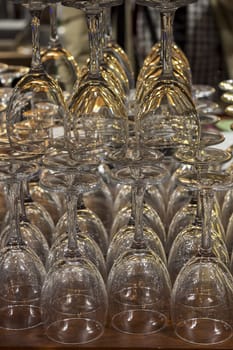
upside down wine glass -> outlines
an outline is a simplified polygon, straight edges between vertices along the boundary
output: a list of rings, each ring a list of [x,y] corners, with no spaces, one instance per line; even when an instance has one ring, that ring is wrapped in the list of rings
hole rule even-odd
[[[166,257],[163,245],[165,242],[165,231],[161,222],[155,212],[148,206],[144,206],[143,202],[144,194],[146,187],[153,182],[153,184],[161,180],[161,178],[165,173],[165,169],[153,167],[144,164],[143,169],[140,174],[144,181],[143,184],[143,191],[140,206],[140,211],[137,207],[137,203],[138,197],[136,196],[137,184],[133,176],[135,175],[138,170],[138,166],[142,164],[142,160],[149,159],[149,153],[141,151],[140,159],[134,160],[125,158],[123,167],[116,171],[116,179],[114,170],[113,175],[113,179],[119,183],[124,184],[131,185],[131,204],[119,212],[119,217],[117,214],[113,223],[112,232],[113,236],[109,245],[106,263],[108,272],[109,271],[117,258],[123,253],[132,247],[137,229],[138,221],[141,225],[140,230],[143,230],[143,239],[146,245],[155,253],[160,257],[162,261],[166,264]],[[153,152],[153,163],[161,159],[161,154],[156,155],[157,152]],[[151,179],[154,173],[155,179]],[[132,172],[132,179],[130,176],[130,172]],[[140,214],[140,218],[136,217]]]
[[[73,146],[71,141],[70,147],[71,157],[75,158],[78,154],[77,147],[77,142],[88,149],[91,157],[98,157],[103,159],[112,152],[122,156],[122,152],[124,153],[127,146],[127,135],[128,131],[126,110],[120,97],[113,93],[107,82],[103,78],[101,74],[99,62],[99,48],[100,44],[99,35],[99,15],[100,11],[99,7],[99,3],[93,3],[92,1],[68,0],[61,2],[65,5],[85,8],[89,31],[90,53],[90,60],[88,73],[85,79],[78,85],[77,89],[72,97],[69,105],[69,109],[71,114],[71,130],[73,133]]]
[[[136,98],[139,103],[143,100],[144,96],[152,90],[154,85],[156,81],[160,76],[162,72],[162,65],[161,54],[162,46],[161,41],[154,45],[150,54],[146,58],[141,69],[137,78],[136,91]],[[188,60],[184,54],[178,46],[174,43],[173,38],[173,34],[171,30],[171,58],[173,69],[173,73],[175,78],[186,86],[189,91],[191,92],[192,79],[191,75],[191,71]],[[174,16],[176,9],[172,9],[171,16]],[[161,12],[161,21],[162,17],[163,10]]]
[[[0,298],[0,328],[11,330],[22,330],[32,328],[41,324],[40,303],[41,290],[45,275],[45,269],[40,259],[29,247],[22,238],[19,222],[18,200],[19,190],[19,185],[23,178],[30,176],[31,172],[35,167],[28,164],[22,167],[13,160],[9,156],[5,157],[2,154],[1,161],[0,181],[8,184],[11,216],[11,225],[10,230],[6,244],[0,251],[0,281],[1,285]]]
[[[123,68],[128,78],[130,90],[134,88],[134,75],[130,60],[125,52],[122,48],[117,42],[115,42],[112,36],[111,17],[111,11],[109,7],[105,7],[103,10],[103,22],[105,29],[104,31],[105,35],[105,45],[113,54],[118,60]]]
[[[59,191],[63,190],[67,193],[68,218],[68,240],[65,248],[59,258],[49,269],[42,291],[41,311],[46,334],[49,338],[57,342],[67,344],[81,344],[90,342],[100,337],[103,333],[106,321],[107,303],[107,296],[104,281],[97,267],[79,247],[80,242],[77,238],[76,215],[77,217],[76,204],[77,200],[76,195],[77,191],[85,192],[96,186],[97,180],[96,176],[90,172],[83,172],[76,166],[72,170],[68,165],[65,173],[58,168],[50,177],[46,176],[40,180],[45,184],[46,188],[50,187]]]
[[[181,145],[193,146],[199,144],[200,132],[200,125],[198,116],[190,92],[185,84],[179,81],[174,74],[172,62],[172,28],[174,9],[181,4],[188,3],[183,1],[167,1],[165,2],[149,0],[145,1],[137,1],[145,5],[153,6],[159,9],[161,13],[161,27],[162,31],[161,36],[161,54],[162,70],[161,74],[154,84],[152,90],[140,101],[139,110],[140,125],[142,137],[145,141],[155,140],[160,147],[169,147],[175,148]]]
[[[134,187],[135,201],[135,217],[134,236],[129,247],[117,257],[110,271],[107,284],[109,299],[109,319],[113,328],[123,333],[136,334],[150,334],[158,332],[166,326],[169,317],[170,281],[166,266],[159,255],[154,252],[147,244],[144,234],[144,230],[141,220],[141,208],[145,185],[148,182],[153,182],[161,181],[165,174],[164,169],[160,167],[142,164],[134,159],[126,165],[114,171],[114,176],[121,181],[131,181]]]
[[[201,190],[204,216],[202,233],[201,246],[197,255],[189,260],[183,267],[178,275],[173,288],[171,298],[171,317],[174,329],[177,336],[186,341],[196,344],[211,344],[220,343],[229,339],[232,335],[233,295],[233,279],[228,269],[224,264],[213,252],[212,238],[210,226],[213,197],[212,189],[224,189],[229,186],[232,186],[232,175],[227,173],[207,170],[203,170],[185,173],[179,178],[183,184],[187,184]]]
[[[15,2],[21,4],[29,9],[32,18],[31,22],[32,32],[32,56],[31,67],[28,73],[24,75],[16,85],[11,96],[6,113],[7,129],[8,136],[10,143],[13,148],[18,150],[18,156],[21,157],[23,151],[25,159],[28,153],[39,157],[44,153],[47,146],[54,142],[55,139],[64,137],[64,133],[66,128],[64,125],[67,121],[67,110],[61,90],[52,78],[45,72],[41,61],[39,36],[40,18],[42,10],[48,5],[48,1],[15,0]],[[52,0],[49,2],[55,2]]]
[[[57,27],[57,3],[49,5],[50,23],[50,37],[48,46],[42,53],[41,57],[43,65],[47,73],[55,79],[60,86],[62,90],[66,92],[71,93],[74,85],[78,78],[78,65],[73,56],[64,48],[63,48],[59,38]]]
[[[167,238],[167,251],[169,251],[173,241],[178,233],[179,228],[182,229],[189,224],[195,219],[197,213],[198,203],[196,192],[189,188],[178,185],[176,188],[171,194],[170,200],[168,204],[167,212],[168,216],[171,221],[169,226]],[[187,171],[189,167],[195,167],[198,169],[205,168],[218,167],[222,166],[225,162],[229,161],[231,157],[230,153],[214,147],[204,147],[200,143],[200,148],[198,151],[189,149],[185,151],[181,149],[176,151],[175,156],[185,168],[183,170],[181,166],[173,175],[173,177],[179,185],[177,180],[182,173]],[[216,199],[213,207],[211,224],[218,233],[222,233],[224,236],[224,229],[221,223],[220,210]]]

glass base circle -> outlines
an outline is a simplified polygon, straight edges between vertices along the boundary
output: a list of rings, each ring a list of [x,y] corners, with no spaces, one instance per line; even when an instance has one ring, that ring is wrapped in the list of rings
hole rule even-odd
[[[223,342],[231,338],[232,334],[232,329],[231,325],[224,321],[215,319],[207,318],[194,318],[190,319],[177,323],[175,330],[175,334],[180,338],[185,341],[195,344],[205,345],[216,344]]]
[[[135,309],[131,310],[123,311],[115,315],[112,319],[112,327],[118,331],[129,334],[151,334],[156,333],[162,330],[166,326],[167,322],[167,317],[161,313],[152,310],[140,309]]]
[[[36,327],[40,325],[41,323],[41,317],[40,308],[36,306],[32,305],[15,305],[11,306],[0,308],[0,312],[1,316],[0,321],[0,329],[13,330],[24,330]]]
[[[47,337],[53,341],[60,343],[67,344],[84,344],[95,340],[99,338],[104,332],[104,328],[102,324],[98,322],[91,319],[85,318],[68,318],[64,319],[58,320],[49,325],[46,329],[46,333]]]

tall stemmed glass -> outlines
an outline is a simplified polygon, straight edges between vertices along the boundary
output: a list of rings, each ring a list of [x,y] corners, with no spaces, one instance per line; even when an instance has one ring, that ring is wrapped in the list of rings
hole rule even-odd
[[[158,8],[161,12],[162,39],[161,44],[161,52],[162,70],[161,74],[153,86],[153,89],[147,94],[141,102],[139,108],[140,125],[142,137],[145,141],[150,140],[156,140],[161,147],[176,147],[180,145],[195,145],[199,143],[200,131],[199,119],[190,93],[185,84],[181,83],[174,75],[172,61],[172,27],[174,11],[179,5],[188,3],[192,1],[167,1],[165,2],[149,0],[145,1],[137,1],[145,5],[149,5]]]
[[[50,23],[50,37],[48,46],[42,53],[41,57],[43,65],[47,73],[55,79],[60,86],[62,90],[66,92],[71,93],[74,85],[78,78],[78,65],[73,56],[63,47],[59,38],[57,27],[57,3],[49,5]]]
[[[202,169],[201,171],[187,172],[180,177],[180,181],[201,190],[204,216],[203,223],[201,246],[197,255],[188,261],[188,263],[183,267],[178,275],[173,288],[171,299],[171,317],[176,335],[186,341],[197,344],[213,344],[222,342],[228,339],[232,336],[233,296],[233,278],[227,268],[213,252],[212,239],[210,226],[213,197],[213,189],[224,189],[229,186],[232,186],[232,175],[223,172],[211,171]]]
[[[22,179],[29,176],[34,169],[34,165],[29,164],[22,166],[16,164],[9,154],[7,155],[3,153],[1,156],[1,164],[0,181],[8,184],[11,216],[11,230],[5,247],[0,250],[0,281],[1,285],[0,298],[0,311],[1,315],[0,322],[0,328],[11,330],[22,330],[35,327],[41,324],[40,305],[40,298],[42,286],[45,275],[45,269],[40,259],[28,246],[22,238],[19,222],[18,201],[19,197],[19,186]]]
[[[133,160],[129,158],[124,160],[124,166],[122,163],[122,168],[116,170],[116,178],[114,170],[112,178],[120,184],[126,184],[131,186],[131,196],[132,198],[131,205],[126,207],[126,210],[121,210],[113,224],[113,236],[108,249],[107,259],[106,262],[108,271],[109,271],[117,258],[123,253],[131,248],[135,239],[135,233],[138,229],[141,235],[143,235],[143,240],[148,247],[160,257],[162,261],[166,264],[166,257],[163,245],[165,242],[165,231],[160,229],[159,223],[161,223],[156,216],[157,221],[154,226],[150,225],[150,214],[151,210],[148,206],[144,206],[143,201],[145,190],[148,184],[160,182],[162,177],[165,173],[165,169],[149,166],[149,152],[142,152],[142,150],[138,159]],[[137,177],[137,176],[143,179],[143,189],[142,198],[138,198],[136,195],[137,191]],[[162,155],[156,155],[157,151],[153,153],[154,162],[158,162]],[[137,200],[140,199],[140,211],[137,205]],[[143,168],[140,173],[138,167],[143,164]],[[152,217],[154,220],[155,214],[153,211]],[[138,228],[138,224],[142,225]],[[122,215],[122,220],[119,219]],[[154,174],[155,179],[152,178]],[[145,163],[147,158],[147,164]]]
[[[163,168],[149,165],[149,163],[144,164],[141,158],[141,164],[135,159],[116,171],[114,175],[121,181],[127,179],[134,184],[135,202],[135,219],[134,236],[128,249],[117,258],[110,271],[107,284],[109,296],[109,318],[112,326],[117,330],[125,333],[144,334],[151,334],[159,331],[166,326],[169,316],[170,282],[169,276],[165,265],[160,256],[150,249],[147,244],[144,235],[144,231],[141,220],[141,211],[142,201],[145,185],[148,181],[153,183],[161,180],[165,174]]]
[[[103,28],[104,34],[104,45],[106,49],[110,51],[119,62],[120,64],[123,68],[127,76],[129,84],[129,89],[133,89],[135,84],[134,79],[134,74],[132,66],[130,61],[126,53],[119,44],[115,41],[114,40],[112,35],[111,16],[111,3],[109,4],[107,3],[105,7],[103,9],[103,22],[104,30]]]
[[[150,92],[153,88],[156,81],[160,76],[162,72],[163,58],[161,51],[163,49],[162,36],[161,40],[153,46],[152,50],[146,58],[141,69],[137,78],[136,91],[136,98],[139,103],[143,100],[144,96]],[[192,84],[191,69],[188,60],[184,54],[177,46],[174,42],[173,37],[173,32],[171,27],[170,37],[171,53],[171,61],[173,68],[173,73],[174,77],[180,82],[184,84],[191,93],[192,88]],[[161,31],[163,34],[163,12],[167,10],[165,5],[163,6],[166,8],[160,11],[161,23]],[[176,7],[170,10],[170,15],[173,18],[176,11]]]
[[[69,218],[68,225],[68,243],[61,258],[50,267],[42,291],[42,298],[41,309],[46,335],[51,339],[57,342],[69,344],[83,344],[94,340],[100,337],[103,333],[106,321],[107,303],[107,296],[104,282],[100,273],[96,267],[79,248],[79,242],[76,237],[76,201],[76,192],[87,191],[91,188],[96,185],[97,180],[95,175],[90,172],[83,172],[77,166],[72,171],[68,165],[66,173],[60,170],[55,171],[50,178],[47,175],[42,182],[48,187],[50,181],[51,188],[55,187],[59,190],[66,190],[67,196],[68,214]]]
[[[187,167],[194,167],[198,169],[216,167],[221,167],[223,164],[231,159],[231,154],[215,147],[207,147],[201,142],[199,150],[187,150],[185,151],[181,149],[176,151],[175,156],[181,163],[180,167],[173,175],[173,179],[178,185],[176,188],[171,194],[167,209],[167,214],[170,223],[168,227],[167,244],[167,250],[168,252],[173,241],[178,233],[178,229],[182,229],[194,220],[197,214],[198,202],[196,192],[191,189],[179,185],[179,181],[177,181],[181,173],[187,171]],[[220,217],[220,208],[216,199],[212,214],[212,225],[220,234],[220,232],[224,234],[224,229]]]
[[[97,154],[104,159],[106,153],[117,153],[122,156],[126,149],[127,145],[127,136],[128,131],[127,124],[128,121],[125,108],[120,97],[113,92],[101,74],[99,62],[99,50],[100,43],[99,36],[100,30],[99,15],[100,13],[99,2],[95,3],[87,0],[65,0],[61,3],[65,5],[81,8],[85,8],[89,30],[90,52],[90,60],[88,73],[85,79],[80,83],[71,100],[69,107],[71,115],[71,127],[74,137],[74,145],[70,144],[71,157],[75,157],[77,148],[77,142],[88,148],[92,156]]]
[[[67,121],[67,110],[61,90],[52,78],[45,72],[41,61],[39,36],[40,16],[43,9],[48,5],[48,1],[15,0],[15,2],[21,4],[29,9],[32,17],[31,23],[32,31],[32,56],[31,67],[29,71],[17,84],[14,89],[9,102],[6,115],[8,136],[11,146],[26,154],[33,153],[38,156],[44,153],[46,148],[49,144],[53,143],[55,138],[64,137],[64,125]]]

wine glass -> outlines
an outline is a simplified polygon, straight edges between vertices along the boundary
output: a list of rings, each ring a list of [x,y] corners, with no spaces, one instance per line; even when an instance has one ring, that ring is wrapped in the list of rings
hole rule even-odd
[[[139,109],[140,127],[143,140],[147,141],[156,140],[157,144],[162,148],[173,147],[179,147],[180,145],[195,146],[199,143],[200,135],[200,124],[196,109],[191,95],[186,85],[175,78],[172,63],[172,28],[174,11],[179,5],[187,4],[192,1],[172,1],[162,2],[158,0],[149,0],[143,1],[139,0],[138,4],[153,6],[159,9],[161,14],[161,30],[162,35],[161,46],[161,53],[162,71],[159,77],[153,85],[153,89],[140,101]]]
[[[100,184],[97,189],[84,194],[83,199],[83,207],[84,207],[98,218],[102,223],[108,236],[112,225],[113,217],[113,201],[111,189],[112,185],[111,183],[105,181],[105,173],[100,169],[104,163],[102,162],[98,168],[98,171],[101,177]],[[102,238],[103,242],[105,246],[104,241],[107,243],[103,236]],[[107,175],[108,180],[110,175]],[[104,249],[105,253],[107,251]],[[99,230],[102,231],[102,228]]]
[[[170,244],[170,251],[167,243],[167,251],[169,252],[168,259],[168,270],[173,284],[178,274],[181,269],[191,258],[191,257],[196,256],[201,245],[202,231],[202,226],[203,218],[201,200],[202,193],[198,192],[197,197],[197,202],[195,206],[195,214],[188,212],[188,213],[184,211],[184,216],[182,216],[181,224],[184,224],[177,233],[177,235],[173,237],[173,242],[170,235],[167,240]],[[219,231],[219,227],[216,222],[216,215],[217,214],[213,215],[214,210],[212,210],[210,216],[211,214],[211,222],[209,223],[212,237],[212,245],[213,253],[220,259],[221,259],[226,266],[229,266],[229,256],[225,242],[225,236],[223,232]]]
[[[146,58],[137,78],[136,91],[136,98],[139,103],[143,100],[144,96],[150,92],[153,88],[155,83],[159,78],[161,74],[162,70],[161,51],[161,41],[153,47],[151,57],[150,55]],[[176,79],[185,85],[186,85],[187,89],[191,92],[192,81],[191,76],[191,70],[187,59],[181,51],[173,41],[172,38],[172,57],[173,73]]]
[[[231,175],[220,171],[203,170],[194,172],[188,172],[182,175],[181,179],[182,183],[198,188],[202,191],[202,202],[204,217],[201,242],[201,246],[197,255],[189,260],[187,264],[183,267],[178,275],[172,290],[171,301],[171,316],[174,329],[177,336],[186,341],[196,344],[213,344],[222,342],[228,339],[232,336],[232,314],[233,310],[232,306],[233,279],[228,269],[217,256],[213,254],[212,236],[210,228],[210,214],[212,210],[213,193],[212,189],[224,189],[232,184],[232,180]]]
[[[42,180],[46,187],[56,188],[56,190],[65,190],[67,195],[68,223],[68,242],[62,258],[53,264],[49,270],[42,291],[42,296],[41,309],[46,335],[52,340],[60,343],[69,344],[81,344],[90,342],[98,338],[103,334],[106,320],[107,302],[107,295],[104,282],[99,271],[96,267],[79,249],[79,242],[76,238],[76,192],[87,191],[92,187],[96,186],[97,180],[96,176],[91,172],[84,172],[76,166],[73,168],[67,164],[67,169],[65,173],[58,167],[51,177],[46,176]]]
[[[50,215],[54,223],[55,226],[62,215],[63,215],[64,211],[63,204],[61,199],[58,194],[55,193],[50,191],[43,190],[40,186],[38,181],[32,180],[29,184],[29,189],[31,197],[33,201],[41,204],[47,211]]]
[[[177,211],[172,220],[169,226],[166,243],[166,251],[169,252],[171,248],[172,244],[176,237],[179,233],[181,231],[190,225],[194,222],[197,216],[198,210],[198,203],[195,192],[193,190],[193,194],[189,203],[186,204]],[[225,241],[225,231],[222,224],[220,214],[220,208],[218,207],[218,203],[215,196],[212,214],[211,216],[212,222],[211,220],[212,229]]]
[[[145,191],[144,200],[148,207],[153,208],[159,216],[163,223],[166,215],[166,212],[164,200],[164,196],[163,192],[161,192],[159,187],[157,186],[148,186]],[[115,219],[117,215],[119,216],[118,212],[123,208],[129,205],[131,197],[131,190],[130,186],[124,185],[119,187],[113,206],[113,214]]]
[[[142,209],[143,221],[145,225],[157,234],[163,245],[165,245],[166,237],[166,232],[162,221],[160,217],[153,207],[147,203],[143,203]],[[132,193],[132,188],[131,191],[131,201],[127,205],[122,207],[122,209],[117,213],[115,217],[111,228],[111,232],[110,236],[112,240],[123,227],[132,225],[135,221],[133,210]]]
[[[33,154],[39,157],[44,153],[47,147],[53,143],[55,139],[64,137],[66,126],[68,113],[61,90],[52,78],[45,72],[41,61],[39,36],[40,16],[43,9],[49,5],[47,1],[41,1],[33,2],[26,0],[15,0],[15,2],[21,4],[29,9],[32,18],[31,22],[32,32],[32,56],[31,67],[28,73],[23,76],[16,85],[11,96],[8,106],[6,114],[7,132],[10,144],[13,148],[18,150],[18,156],[21,157],[20,153],[24,153],[24,158],[28,154]]]
[[[195,166],[199,168],[211,166],[214,167],[218,166],[230,160],[231,156],[230,152],[224,152],[220,149],[213,147],[204,147],[205,143],[199,142],[199,149],[181,149],[176,151],[175,156],[181,163],[185,165],[184,170],[183,167],[179,168],[174,174],[174,178],[184,171],[185,171],[186,167],[191,167]],[[181,208],[186,204],[190,202],[191,198],[192,191],[191,190],[178,185],[172,193],[170,200],[168,204],[168,209],[167,209],[169,224],[176,213]]]
[[[77,151],[77,142],[89,150],[90,157],[99,157],[101,164],[101,160],[105,159],[107,153],[108,157],[111,152],[122,156],[126,150],[127,144],[128,121],[125,107],[122,102],[121,98],[112,92],[107,82],[103,78],[100,71],[98,50],[99,46],[99,5],[90,1],[67,0],[62,2],[65,5],[81,8],[85,8],[89,30],[90,56],[89,69],[86,77],[78,86],[73,95],[69,104],[69,108],[71,116],[71,127],[74,143],[70,142],[70,147],[71,157],[75,158]]]
[[[83,82],[89,81],[90,69],[92,69],[92,76],[94,71],[90,66],[93,63],[99,67],[95,69],[113,93],[122,103],[126,103],[127,98],[129,91],[129,83],[126,74],[118,60],[114,56],[111,51],[106,49],[103,45],[102,36],[102,31],[103,27],[102,22],[102,17],[103,9],[107,6],[106,2],[99,1],[98,4],[93,2],[90,7],[90,0],[88,6],[87,2],[80,0],[63,0],[62,4],[66,6],[71,6],[85,10],[86,15],[90,47],[90,58],[87,63],[87,65],[83,67],[80,73],[80,78],[75,85],[73,93],[68,101],[72,101]],[[90,27],[91,22],[88,15],[92,12],[96,19],[95,24],[93,27],[94,21]],[[92,36],[95,31],[95,37]],[[94,19],[93,15],[92,22]]]
[[[108,247],[108,235],[106,230],[102,222],[96,214],[92,211],[84,206],[80,207],[79,203],[77,212],[77,216],[81,232],[85,233],[94,240],[100,249],[104,257],[106,256]],[[67,213],[65,213],[60,219],[57,224],[54,233],[54,237],[53,241],[55,242],[59,236],[61,236],[66,230],[68,224],[67,217]]]
[[[19,192],[19,184],[22,179],[29,176],[34,169],[34,164],[32,167],[30,163],[22,167],[20,164],[15,163],[15,161],[9,154],[3,153],[1,156],[1,168],[0,181],[8,184],[11,216],[11,224],[8,239],[5,247],[0,249],[0,278],[1,282],[0,301],[0,314],[1,312],[0,328],[10,330],[23,330],[35,327],[41,324],[40,305],[40,300],[41,290],[45,275],[45,269],[40,259],[29,247],[24,241],[21,234],[21,228],[19,224],[18,200]]]
[[[130,89],[133,89],[135,84],[134,79],[134,74],[132,66],[130,61],[126,53],[123,49],[114,39],[112,35],[111,16],[111,10],[109,4],[105,4],[108,5],[103,8],[103,23],[105,47],[106,48],[111,51],[111,52],[118,61],[123,68],[125,72],[128,79]]]
[[[110,271],[107,284],[109,296],[109,317],[112,327],[121,332],[131,334],[150,334],[158,332],[166,327],[169,317],[170,281],[168,273],[165,265],[161,258],[148,247],[144,235],[144,230],[141,220],[141,213],[142,199],[146,182],[155,183],[164,176],[164,169],[155,166],[143,165],[138,162],[131,161],[128,165],[116,171],[115,175],[120,181],[128,179],[134,183],[135,195],[135,213],[136,213],[133,239],[129,248],[116,259]]]
[[[49,5],[50,23],[50,37],[48,47],[42,52],[41,57],[42,62],[45,69],[47,73],[55,79],[60,86],[62,90],[66,92],[71,93],[73,89],[75,83],[78,78],[78,71],[79,73],[78,65],[73,56],[66,49],[62,47],[59,37],[57,29],[57,3]]]

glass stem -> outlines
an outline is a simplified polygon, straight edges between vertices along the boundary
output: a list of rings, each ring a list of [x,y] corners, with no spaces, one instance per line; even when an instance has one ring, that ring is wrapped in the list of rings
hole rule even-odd
[[[134,239],[133,243],[132,248],[140,249],[144,249],[146,248],[143,235],[143,200],[145,189],[144,184],[140,183],[140,181],[136,181],[134,185],[132,187],[132,207],[133,213],[135,220],[135,230]]]
[[[100,49],[101,45],[100,34],[100,13],[101,13],[100,9],[98,9],[94,10],[94,9],[90,10],[86,9],[86,15],[88,30],[89,39],[90,51],[90,61],[89,74],[93,77],[94,77],[98,78],[100,73],[99,71],[100,59]]]
[[[20,204],[20,221],[26,222],[30,222],[29,221],[27,218],[25,207],[24,201],[25,199],[25,191],[24,193],[25,184],[25,180],[22,180],[20,183],[20,202],[19,200]],[[26,183],[26,187],[27,185]],[[27,180],[26,182],[27,183]]]
[[[163,73],[163,76],[170,77],[172,76],[173,69],[172,62],[172,54],[173,32],[173,23],[175,11],[173,10],[174,11],[162,12],[160,13],[161,21],[161,57]]]
[[[32,37],[32,53],[31,70],[34,71],[42,70],[42,66],[40,50],[40,32],[39,27],[40,29],[40,24],[41,10],[31,10],[31,14],[32,20],[31,19]]]
[[[213,191],[209,189],[203,189],[201,192],[202,207],[203,219],[203,223],[202,238],[201,247],[202,253],[209,254],[211,253],[212,249],[211,227],[211,219],[213,206],[214,196]]]
[[[75,194],[71,191],[68,190],[66,195],[67,207],[67,216],[68,236],[68,247],[69,255],[71,256],[75,256],[77,252],[77,227],[76,223],[77,213],[77,199],[76,194]]]
[[[50,20],[50,33],[49,48],[55,49],[57,48],[61,48],[61,44],[59,38],[57,27],[57,5],[56,3],[54,4],[50,4],[49,10]]]
[[[8,244],[14,244],[21,245],[24,243],[23,242],[20,231],[19,216],[18,203],[19,203],[20,183],[17,181],[15,181],[8,186],[8,190],[10,202],[10,215],[11,235]]]

